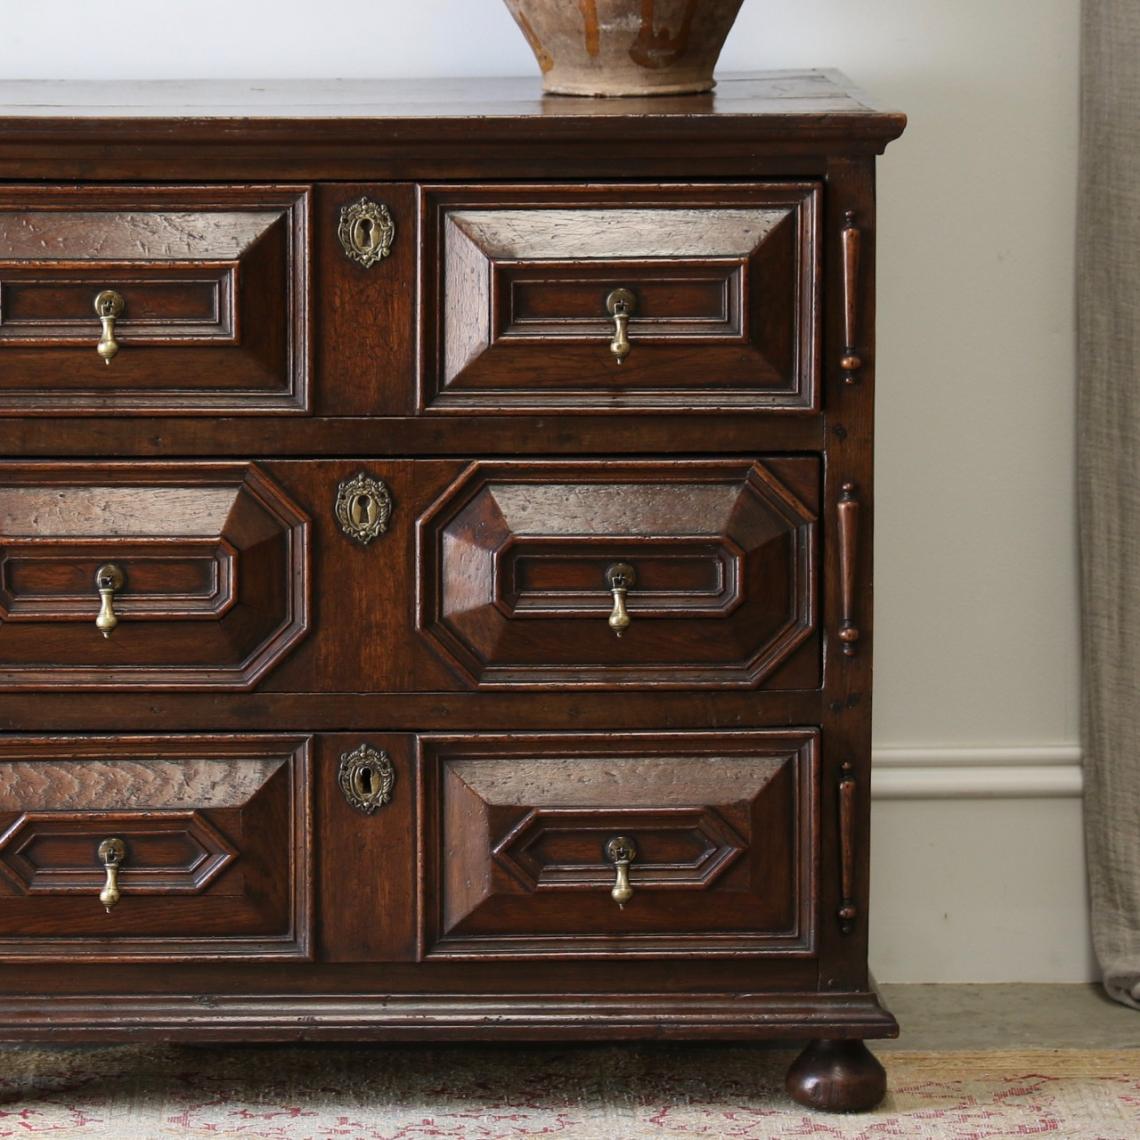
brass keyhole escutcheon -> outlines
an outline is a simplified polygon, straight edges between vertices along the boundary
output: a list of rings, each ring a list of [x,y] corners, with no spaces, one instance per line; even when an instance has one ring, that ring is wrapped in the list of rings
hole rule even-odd
[[[608,620],[609,625],[619,639],[631,623],[631,618],[625,603],[628,590],[636,583],[636,572],[629,563],[618,563],[608,567],[605,573],[605,579],[613,598],[613,607]]]
[[[337,233],[346,255],[367,269],[389,256],[396,234],[395,223],[387,206],[364,197],[341,208]]]
[[[125,299],[115,290],[103,290],[94,299],[94,309],[101,322],[102,334],[97,346],[97,352],[106,365],[110,365],[112,358],[117,355],[120,346],[115,339],[115,322],[125,309]]]
[[[391,494],[383,481],[373,478],[362,471],[352,478],[341,482],[338,486],[335,513],[343,533],[365,547],[387,530],[393,506]]]
[[[619,288],[612,291],[606,298],[606,310],[614,320],[615,330],[609,349],[620,366],[631,350],[631,344],[628,338],[628,326],[630,317],[636,308],[636,296],[630,289]]]
[[[114,609],[115,594],[121,590],[125,584],[125,574],[116,564],[106,564],[99,567],[96,573],[95,581],[100,598],[100,609],[95,623],[104,638],[108,638],[117,626],[120,620]]]
[[[120,900],[121,894],[118,884],[119,871],[126,856],[126,844],[119,838],[107,838],[100,843],[96,852],[105,870],[105,882],[98,899],[109,913]]]
[[[370,815],[391,800],[396,776],[395,768],[388,754],[367,744],[361,744],[357,749],[341,755],[338,773],[338,783],[348,803],[363,814]]]
[[[611,896],[621,909],[633,897],[633,889],[630,882],[629,871],[630,864],[637,858],[637,846],[633,839],[625,836],[615,836],[606,843],[604,851],[606,860],[615,866],[616,874],[615,884],[611,890]]]

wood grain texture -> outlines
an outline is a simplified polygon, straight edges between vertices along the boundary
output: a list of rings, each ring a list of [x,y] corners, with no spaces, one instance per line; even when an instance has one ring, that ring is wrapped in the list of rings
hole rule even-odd
[[[419,520],[419,627],[432,647],[478,685],[695,687],[810,687],[818,676],[818,643],[815,639],[814,565],[816,546],[814,505],[819,474],[813,459],[782,459],[775,463],[662,461],[653,463],[473,464]],[[606,622],[612,603],[604,573],[612,563],[668,560],[670,550],[687,557],[694,539],[719,552],[731,578],[718,605],[692,606],[650,597],[644,606],[635,583],[626,600],[634,621],[619,640]],[[510,572],[514,559],[560,556],[593,564],[594,591],[551,589],[541,605],[527,604]]]
[[[253,464],[0,464],[0,604],[9,599],[13,608],[0,610],[0,686],[9,689],[166,687],[250,688],[308,632],[308,518],[265,473]],[[112,559],[123,570],[124,582],[115,599],[121,620],[113,636],[100,638],[94,624],[100,601],[93,571],[87,581],[87,608],[74,594],[36,605],[21,594],[22,564],[33,554],[42,560],[29,592],[42,594],[60,577],[74,590],[78,573]],[[221,567],[207,594],[162,589],[162,560],[168,556],[176,579],[184,575],[187,543]],[[135,586],[141,587],[140,605],[133,604]],[[130,555],[142,555],[141,567]]]
[[[420,743],[423,939],[424,957],[695,956],[754,954],[811,955],[814,930],[817,736],[802,731],[784,733],[515,736],[422,737]],[[609,895],[615,876],[603,853],[608,838],[631,836],[639,851],[629,870],[634,896],[620,909]]]
[[[91,184],[72,187],[0,187],[0,414],[53,415],[65,410],[95,415],[130,413],[294,413],[308,411],[311,345],[309,325],[310,193],[306,187],[103,187]],[[106,365],[94,349],[102,330],[92,304],[97,293],[109,287],[120,292],[125,306],[114,327],[120,350]]]
[[[116,961],[309,958],[312,951],[312,823],[308,738],[254,737],[85,737],[80,738],[8,737],[0,741],[4,796],[0,821],[0,959],[8,961]],[[105,875],[95,851],[102,838],[121,837],[127,847],[120,878],[122,901],[107,914],[97,898]],[[31,809],[44,800],[45,782],[58,774],[61,783],[44,810]]]
[[[117,998],[112,1006],[85,995],[42,997],[20,994],[0,998],[0,1041],[72,1043],[147,1040],[190,1042],[260,1041],[477,1040],[615,1040],[640,1039],[772,1040],[825,1031],[837,1040],[897,1036],[897,1026],[871,993],[821,994],[809,991],[734,994],[730,996],[656,994],[588,998],[554,990],[533,999],[474,995],[378,994],[365,991],[310,995],[282,992],[267,995],[178,993],[167,996],[135,995]]]
[[[0,825],[16,861],[0,874],[0,1040],[811,1037],[830,1042],[894,1034],[867,978],[869,803],[870,754],[874,497],[875,257],[874,157],[905,125],[830,72],[730,77],[711,95],[611,101],[542,99],[535,81],[0,85],[0,218],[13,223],[0,251],[0,450],[9,479],[0,488],[0,676],[20,682],[0,695]],[[364,548],[341,533],[333,512],[338,484],[362,471],[386,483],[394,504],[388,532]],[[364,196],[387,206],[397,228],[391,256],[368,270],[346,258],[336,234],[340,209]],[[364,743],[388,753],[396,775],[392,801],[369,817],[350,807],[336,781],[339,757]],[[101,275],[127,297],[120,354],[108,369],[82,340],[84,296]],[[128,572],[119,629],[98,639],[84,584],[112,553]],[[87,859],[111,823],[124,830],[123,902],[106,916]],[[631,353],[619,368],[608,360],[612,323],[595,307],[618,284],[635,289]],[[611,899],[604,840],[628,832],[641,843],[624,912]],[[628,632],[613,637],[605,572],[615,559],[636,564]],[[217,872],[190,870],[191,835],[209,826],[237,855]],[[844,485],[858,487],[859,542],[843,544]],[[845,617],[858,624],[859,653],[843,654]],[[803,640],[764,657],[789,622]],[[220,667],[225,683],[194,691]]]
[[[712,94],[611,100],[543,98],[538,79],[426,81],[312,81],[99,83],[8,82],[0,86],[0,166],[18,178],[157,178],[195,180],[223,170],[236,179],[310,178],[314,179],[549,178],[660,176],[691,178],[698,153],[703,174],[717,177],[761,171],[803,174],[805,156],[824,161],[827,155],[875,155],[903,131],[905,117],[879,108],[838,72],[824,70],[724,76]]]
[[[738,408],[808,412],[817,408],[818,352],[818,184],[713,185],[425,187],[421,245],[422,339],[421,408],[428,413],[547,409],[578,413],[601,409],[628,414],[664,408],[707,410]],[[608,347],[615,330],[605,299],[618,286],[635,295],[628,332],[635,347],[620,363]]]

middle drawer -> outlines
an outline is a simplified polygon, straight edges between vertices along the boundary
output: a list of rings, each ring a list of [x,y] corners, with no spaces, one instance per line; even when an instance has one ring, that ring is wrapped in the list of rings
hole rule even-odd
[[[0,472],[0,688],[212,689],[323,692],[434,691],[494,687],[677,687],[808,689],[820,684],[817,564],[820,461],[815,457],[768,456],[757,459],[597,461],[318,460],[245,463],[4,463]]]

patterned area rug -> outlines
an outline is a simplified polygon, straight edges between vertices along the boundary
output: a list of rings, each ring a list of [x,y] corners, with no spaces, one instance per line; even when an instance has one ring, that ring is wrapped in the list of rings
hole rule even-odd
[[[644,1045],[623,1047],[474,1046],[190,1048],[130,1047],[0,1050],[0,1137],[101,1137],[123,1140],[236,1137],[260,1140],[519,1140],[532,1137],[632,1140],[643,1137],[760,1140],[811,1138],[818,1140],[999,1140],[1040,1136],[1105,1140],[1136,1140],[1140,1135],[1140,1052],[884,1053],[892,1090],[880,1111],[857,1117],[820,1116],[790,1106],[781,1089],[790,1053],[756,1047]]]

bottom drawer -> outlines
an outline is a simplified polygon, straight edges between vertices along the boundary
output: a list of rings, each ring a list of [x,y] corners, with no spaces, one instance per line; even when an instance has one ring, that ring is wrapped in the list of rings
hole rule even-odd
[[[818,812],[818,734],[814,729],[746,732],[506,735],[425,735],[419,738],[421,866],[421,957],[428,958],[772,953],[810,956],[815,950],[814,906]]]
[[[311,958],[311,835],[309,737],[251,736],[28,738],[0,738],[0,958],[55,960],[63,956],[124,959]]]

